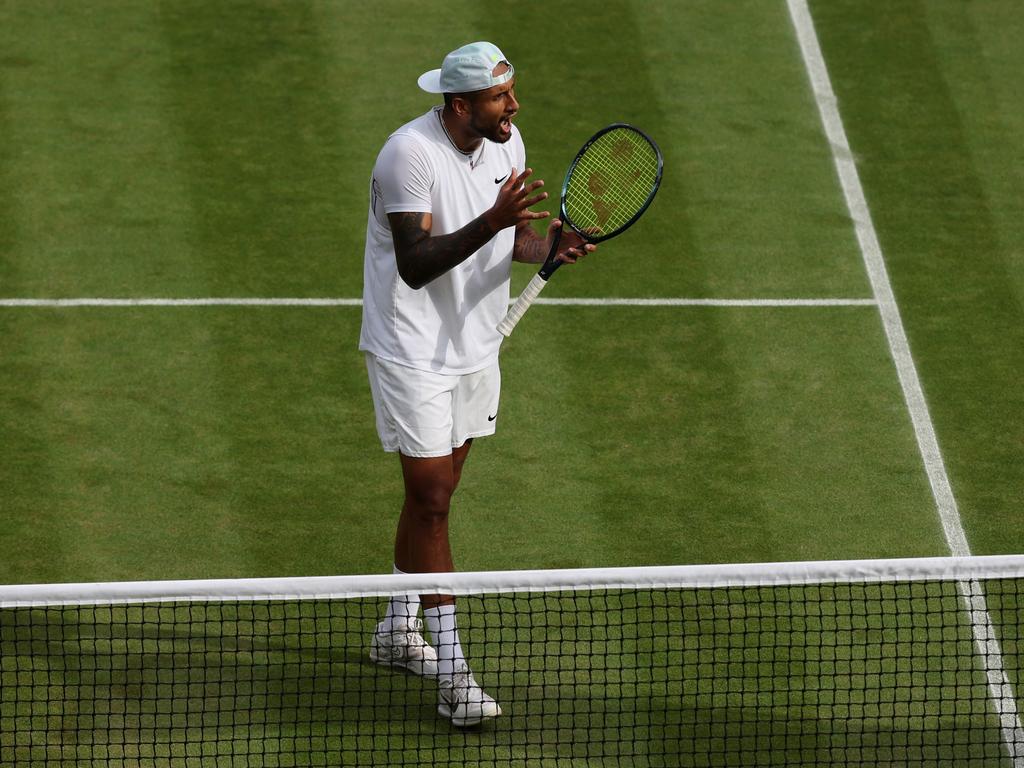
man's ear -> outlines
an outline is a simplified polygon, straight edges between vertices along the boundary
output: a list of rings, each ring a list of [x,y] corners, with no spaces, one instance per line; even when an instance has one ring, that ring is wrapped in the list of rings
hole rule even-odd
[[[452,97],[452,110],[460,117],[464,117],[471,114],[472,109],[470,100],[466,97],[456,95]]]

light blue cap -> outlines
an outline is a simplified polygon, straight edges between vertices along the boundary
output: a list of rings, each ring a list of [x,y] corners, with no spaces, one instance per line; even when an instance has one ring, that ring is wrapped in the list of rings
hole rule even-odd
[[[418,87],[430,93],[465,93],[482,90],[510,81],[514,75],[514,70],[501,51],[494,44],[487,42],[475,42],[461,47],[450,53],[445,57],[441,68],[427,71],[418,78]],[[508,69],[500,75],[494,76],[491,71],[501,62],[508,64]]]

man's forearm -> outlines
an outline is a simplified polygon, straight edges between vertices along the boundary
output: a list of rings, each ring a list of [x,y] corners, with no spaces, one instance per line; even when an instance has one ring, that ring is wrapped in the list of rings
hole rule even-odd
[[[517,227],[515,233],[515,239],[512,257],[514,261],[525,263],[543,263],[547,258],[549,246],[546,239],[539,236],[530,224],[526,223]]]
[[[452,234],[433,236],[423,229],[423,213],[405,213],[392,218],[392,229],[395,242],[399,275],[411,287],[417,290],[464,261],[492,238],[496,233],[484,214]]]

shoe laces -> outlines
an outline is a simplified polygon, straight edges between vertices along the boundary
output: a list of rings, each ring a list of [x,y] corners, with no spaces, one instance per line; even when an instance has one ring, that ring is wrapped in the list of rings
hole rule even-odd
[[[449,679],[443,681],[441,685],[450,691],[452,698],[461,701],[468,701],[470,691],[475,688],[479,688],[468,667],[464,665],[460,665],[450,676]]]
[[[396,630],[405,636],[407,645],[420,648],[427,647],[428,644],[422,635],[423,623],[421,619],[417,618],[412,618],[408,620],[405,630]]]

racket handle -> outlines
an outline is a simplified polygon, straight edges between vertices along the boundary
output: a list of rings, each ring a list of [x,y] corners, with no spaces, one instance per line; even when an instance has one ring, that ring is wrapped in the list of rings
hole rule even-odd
[[[508,311],[505,317],[497,326],[497,330],[506,337],[510,335],[513,329],[542,290],[548,281],[538,273],[532,279],[513,305]]]

